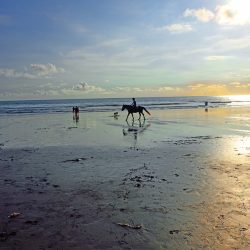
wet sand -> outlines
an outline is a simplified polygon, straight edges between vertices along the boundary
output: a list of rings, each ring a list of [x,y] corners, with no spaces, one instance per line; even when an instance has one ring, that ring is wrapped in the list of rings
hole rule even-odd
[[[189,111],[154,111],[149,119],[142,125],[137,121],[133,124],[124,122],[125,114],[121,113],[117,120],[107,113],[80,114],[79,122],[74,121],[71,114],[52,115],[1,117],[1,137],[0,162],[2,173],[0,177],[0,207],[1,211],[0,232],[0,249],[250,249],[250,135],[248,131],[249,121],[249,111],[244,109],[230,110],[217,109],[207,112],[203,110]]]

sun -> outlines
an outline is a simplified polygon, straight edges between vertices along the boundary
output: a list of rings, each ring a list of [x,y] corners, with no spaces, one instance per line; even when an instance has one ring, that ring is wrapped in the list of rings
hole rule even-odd
[[[228,5],[229,10],[230,10],[233,15],[233,18],[235,23],[243,25],[247,23],[250,23],[250,10],[249,12],[250,6],[250,1],[248,0],[231,0]]]
[[[231,100],[229,101],[236,102],[250,102],[250,95],[232,95],[230,96],[227,97]]]

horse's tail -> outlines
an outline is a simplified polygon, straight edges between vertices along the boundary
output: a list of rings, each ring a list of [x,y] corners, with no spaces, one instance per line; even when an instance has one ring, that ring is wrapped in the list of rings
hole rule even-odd
[[[151,115],[149,111],[144,107],[143,106],[143,110],[144,110],[150,115]]]

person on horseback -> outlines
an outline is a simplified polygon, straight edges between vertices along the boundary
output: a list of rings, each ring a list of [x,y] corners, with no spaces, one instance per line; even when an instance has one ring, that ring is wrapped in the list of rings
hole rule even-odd
[[[134,108],[136,108],[136,102],[135,98],[132,98],[132,102],[131,106]]]
[[[122,105],[122,111],[126,109],[127,109],[128,113],[128,114],[126,118],[126,122],[128,118],[130,114],[131,114],[133,121],[134,119],[133,113],[139,113],[139,118],[140,120],[142,114],[145,121],[145,115],[144,117],[143,111],[144,111],[148,114],[150,115],[150,113],[145,107],[141,106],[136,106],[136,103],[135,98],[132,98],[133,102],[131,105]]]

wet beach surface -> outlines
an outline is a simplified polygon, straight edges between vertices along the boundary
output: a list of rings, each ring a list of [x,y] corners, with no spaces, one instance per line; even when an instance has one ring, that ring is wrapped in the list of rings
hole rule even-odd
[[[202,249],[249,249],[250,243],[250,175],[250,140],[248,134],[231,130],[241,128],[241,122],[230,124],[231,118],[225,115],[226,122],[219,126],[215,117],[203,121],[206,114],[195,119],[190,114],[182,120],[183,114],[179,118],[160,113],[141,126],[137,120],[134,124],[126,124],[121,116],[118,121],[100,113],[97,119],[81,120],[76,125],[70,116],[60,117],[70,123],[64,122],[57,117],[52,121],[45,119],[44,124],[37,118],[29,123],[29,135],[25,132],[27,128],[23,126],[28,118],[16,119],[13,128],[20,125],[24,132],[20,134],[15,131],[11,134],[3,122],[1,130],[3,140],[0,152],[0,161],[2,173],[0,180],[1,200],[0,249]],[[12,135],[7,136],[6,130]]]

